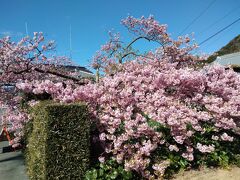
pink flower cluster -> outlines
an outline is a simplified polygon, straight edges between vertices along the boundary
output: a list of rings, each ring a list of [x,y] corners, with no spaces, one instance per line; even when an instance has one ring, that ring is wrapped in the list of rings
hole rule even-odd
[[[162,177],[164,175],[166,168],[170,165],[170,161],[166,160],[167,161],[163,161],[157,164],[154,164],[152,167],[154,171],[154,174],[158,177]],[[151,178],[155,179],[154,176]]]
[[[202,145],[201,143],[197,143],[197,148],[200,152],[205,153],[210,153],[214,151],[215,150],[215,146],[213,145]]]
[[[166,40],[167,34],[167,26],[165,25],[159,24],[159,22],[155,20],[153,16],[148,16],[150,17],[146,18],[143,16],[139,19],[130,16],[123,20],[122,19],[122,24],[127,27],[130,31],[139,36],[144,36],[151,40],[163,42],[161,41],[164,39]],[[165,36],[166,36],[166,37],[162,37]]]
[[[15,136],[10,143],[13,147],[16,147],[20,145],[20,143],[19,143],[23,136],[24,135],[22,130],[24,126],[25,123],[29,121],[30,117],[29,114],[23,111],[19,111],[16,107],[8,108],[7,106],[7,108],[3,114],[1,118],[2,120],[2,125],[6,126],[9,132],[14,132],[14,136]]]
[[[227,133],[223,133],[220,137],[222,138],[220,139],[224,141],[228,141],[232,142],[233,141],[233,137],[229,136]]]
[[[64,72],[60,70],[56,73],[56,66],[67,64],[71,64],[70,63],[69,59],[65,57],[57,57],[49,55],[49,50],[52,50],[54,47],[54,42],[50,41],[45,43],[44,41],[44,37],[42,32],[34,32],[33,38],[27,37],[22,38],[19,42],[15,42],[11,41],[10,37],[5,37],[0,40],[0,92],[1,94],[0,99],[1,103],[6,103],[13,107],[12,100],[17,93],[16,89],[12,86],[16,83],[18,83],[18,87],[25,90],[25,92],[32,92],[31,83],[36,80],[53,79],[57,79],[62,81],[62,78],[56,78],[55,74],[62,74],[67,76],[68,72]],[[7,85],[11,87],[3,87]],[[28,83],[29,81],[30,85]]]
[[[223,66],[215,65],[206,66],[202,69],[197,69],[186,67],[178,68],[177,63],[169,63],[163,59],[148,60],[146,61],[137,60],[126,63],[121,66],[122,70],[113,76],[106,76],[97,84],[90,84],[73,90],[73,101],[84,101],[88,102],[91,110],[95,114],[99,130],[101,133],[100,140],[105,142],[106,146],[106,153],[112,153],[119,163],[123,162],[127,170],[135,170],[146,175],[145,170],[150,165],[151,157],[155,150],[164,146],[168,147],[170,151],[179,151],[178,144],[186,147],[187,151],[182,154],[183,157],[190,161],[194,160],[194,152],[197,148],[201,153],[210,153],[214,151],[214,145],[203,145],[199,143],[195,146],[191,141],[191,137],[197,132],[204,134],[206,130],[201,124],[205,122],[213,123],[215,133],[221,130],[230,130],[234,131],[236,125],[233,117],[239,116],[240,110],[240,101],[238,101],[240,94],[240,76],[231,70],[225,70]],[[157,127],[150,126],[149,121],[158,123],[170,129],[171,135],[175,141],[176,145],[169,145],[165,138],[163,132],[157,130]],[[221,140],[228,141],[233,141],[231,137],[225,133],[221,136]],[[191,125],[192,130],[187,129],[188,125]],[[219,140],[214,135],[213,140]],[[217,77],[219,88],[216,84]]]
[[[179,150],[179,148],[175,145],[170,145],[169,148],[170,151],[174,151],[178,152]]]

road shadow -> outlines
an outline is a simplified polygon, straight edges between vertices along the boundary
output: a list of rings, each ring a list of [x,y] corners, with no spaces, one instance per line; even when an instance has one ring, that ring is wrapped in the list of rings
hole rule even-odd
[[[0,159],[0,163],[8,161],[17,160],[21,160],[19,161],[23,160],[22,161],[24,160],[22,154],[18,154],[15,156],[9,157],[4,159]]]

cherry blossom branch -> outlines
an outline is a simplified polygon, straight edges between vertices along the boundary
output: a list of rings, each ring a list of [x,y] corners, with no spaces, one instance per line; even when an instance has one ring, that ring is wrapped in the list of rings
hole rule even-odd
[[[125,49],[126,50],[133,44],[137,41],[141,39],[145,39],[149,41],[149,42],[152,41],[148,38],[144,36],[140,36],[136,38],[127,45]]]
[[[45,71],[41,69],[37,68],[35,68],[36,71],[41,73],[45,73],[53,75],[67,79],[72,80],[78,84],[80,85],[84,85],[86,83],[82,82],[81,83],[82,79],[76,78],[72,76],[70,76],[56,72],[57,71],[53,71],[47,70]]]

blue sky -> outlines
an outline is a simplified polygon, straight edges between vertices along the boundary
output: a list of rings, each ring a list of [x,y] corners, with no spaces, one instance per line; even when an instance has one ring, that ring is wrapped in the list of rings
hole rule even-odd
[[[43,31],[47,40],[55,40],[57,45],[56,52],[59,55],[69,55],[69,35],[70,23],[72,28],[72,56],[75,62],[83,66],[87,66],[89,61],[102,44],[107,41],[108,35],[108,31],[113,29],[122,34],[125,42],[130,41],[132,37],[120,23],[121,19],[129,15],[137,17],[153,15],[160,23],[167,24],[169,33],[175,38],[202,12],[207,9],[204,14],[193,23],[183,34],[190,34],[194,32],[195,41],[199,43],[240,17],[240,0],[146,0],[56,0],[1,0],[1,6],[0,17],[1,21],[0,26],[0,36],[9,35],[18,40],[26,34],[25,25],[27,21],[29,35],[36,31]],[[211,53],[219,49],[240,33],[240,21],[210,40],[201,46],[197,53]],[[140,48],[147,48],[151,49],[153,47],[147,42],[140,42],[137,46]],[[207,8],[211,2],[214,2],[208,9]]]

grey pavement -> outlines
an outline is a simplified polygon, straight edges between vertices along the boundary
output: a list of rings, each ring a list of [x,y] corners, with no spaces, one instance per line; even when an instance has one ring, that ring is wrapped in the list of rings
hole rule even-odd
[[[8,146],[8,142],[6,141],[2,142],[0,142],[0,150],[1,148],[0,155],[0,180],[28,180],[25,169],[24,161],[23,156],[21,151],[10,152],[4,153],[2,152],[2,148]]]

